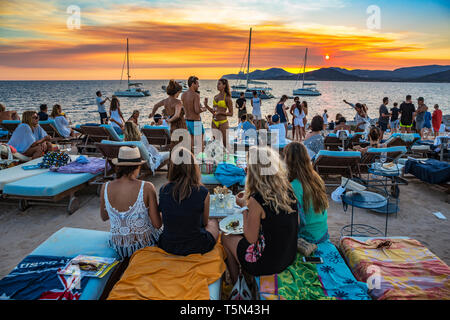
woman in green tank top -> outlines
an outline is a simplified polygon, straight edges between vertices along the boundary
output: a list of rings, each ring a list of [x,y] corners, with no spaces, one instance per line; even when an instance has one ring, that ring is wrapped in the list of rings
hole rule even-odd
[[[325,188],[325,184],[313,167],[305,146],[298,142],[293,142],[286,146],[284,150],[286,163],[289,175],[289,180],[299,203],[299,211],[300,221],[298,237],[300,237],[311,243],[319,243],[325,241],[329,238],[328,232],[327,217],[328,200]]]

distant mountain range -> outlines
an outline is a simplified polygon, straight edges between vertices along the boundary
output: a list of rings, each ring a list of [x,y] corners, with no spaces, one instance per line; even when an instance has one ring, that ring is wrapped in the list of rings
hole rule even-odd
[[[392,71],[386,70],[359,70],[361,69],[350,70],[335,67],[323,68],[313,71],[305,73],[305,80],[341,81],[374,81],[397,82],[438,82],[450,83],[450,65],[445,66],[437,65],[430,65],[428,66],[423,66],[400,68]],[[288,72],[280,68],[271,68],[266,70],[256,70],[250,73],[249,78],[252,80],[293,80],[302,79],[303,73],[297,74]],[[246,74],[242,73],[238,74],[229,74],[222,76],[227,79],[246,79]]]

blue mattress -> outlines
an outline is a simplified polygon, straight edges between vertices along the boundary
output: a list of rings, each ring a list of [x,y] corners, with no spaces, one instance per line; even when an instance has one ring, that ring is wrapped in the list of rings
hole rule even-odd
[[[320,156],[335,157],[356,157],[360,158],[361,157],[361,153],[358,151],[335,151],[325,150],[321,150],[317,153],[316,158],[316,159],[320,157]]]
[[[428,159],[422,162],[423,161],[408,160],[405,165],[404,172],[406,174],[412,174],[422,181],[427,182],[433,184],[438,184],[445,183],[450,181],[450,164],[446,162],[433,159]]]
[[[201,176],[201,180],[202,184],[207,185],[216,184],[221,185],[221,183],[215,178],[214,174],[202,174]],[[239,183],[241,186],[245,186],[245,182],[246,178],[242,178],[244,179]]]
[[[57,195],[72,188],[87,182],[96,176],[96,175],[88,173],[70,174],[66,174],[54,172],[47,172],[41,174],[6,184],[3,189],[3,193],[9,195],[29,196],[40,197],[49,197]]]
[[[114,250],[108,246],[109,232],[74,228],[70,228],[64,227],[55,233],[33,251],[30,255],[42,255],[61,256],[74,257],[81,254],[86,255],[119,258]],[[80,298],[82,300],[98,300],[100,297],[108,280],[111,275],[113,270],[112,270],[102,278],[90,278]],[[210,297],[211,300],[220,300],[220,289],[221,279],[209,285]]]
[[[119,258],[114,250],[108,247],[109,232],[64,227],[55,233],[33,251],[30,255],[42,255],[59,256],[74,257],[81,254],[86,255]],[[97,300],[99,299],[108,280],[112,272],[112,270],[102,278],[90,278],[80,298],[82,300]]]

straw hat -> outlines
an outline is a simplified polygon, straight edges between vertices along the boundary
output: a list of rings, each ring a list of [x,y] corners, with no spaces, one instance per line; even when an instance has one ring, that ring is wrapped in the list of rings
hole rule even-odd
[[[133,146],[123,146],[119,148],[118,158],[112,159],[112,163],[116,166],[136,166],[144,164],[146,161],[141,159],[141,155],[139,150],[137,147]]]

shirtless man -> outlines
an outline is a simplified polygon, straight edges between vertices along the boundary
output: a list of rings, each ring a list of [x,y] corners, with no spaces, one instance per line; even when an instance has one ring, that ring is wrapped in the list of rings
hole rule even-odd
[[[195,155],[203,151],[204,147],[204,135],[205,131],[202,122],[200,114],[206,110],[206,108],[201,107],[200,100],[200,95],[198,92],[199,84],[199,80],[196,76],[191,76],[188,80],[188,85],[189,89],[182,94],[181,98],[186,117],[186,122],[187,128],[191,137],[191,150]],[[198,146],[201,144],[201,150],[194,150],[194,146]],[[201,138],[201,142],[198,139]]]
[[[2,104],[0,102],[0,122],[4,120],[20,120],[20,118],[18,115],[16,111],[6,111],[6,107]]]

